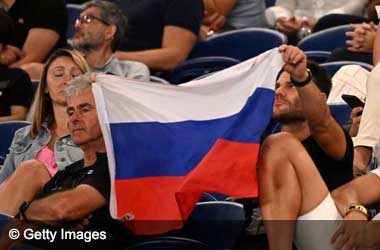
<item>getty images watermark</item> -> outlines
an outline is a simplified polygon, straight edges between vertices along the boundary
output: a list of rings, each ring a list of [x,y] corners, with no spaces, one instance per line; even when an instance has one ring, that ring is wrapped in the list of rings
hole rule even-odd
[[[43,229],[39,230],[35,230],[28,228],[23,231],[22,234],[23,238],[27,240],[45,240],[50,242],[54,242],[54,241],[59,239],[64,240],[80,240],[88,243],[94,240],[106,240],[107,236],[106,231],[69,231],[64,229],[58,230]],[[21,235],[20,231],[16,229],[10,229],[8,233],[10,239],[15,240],[19,239]]]

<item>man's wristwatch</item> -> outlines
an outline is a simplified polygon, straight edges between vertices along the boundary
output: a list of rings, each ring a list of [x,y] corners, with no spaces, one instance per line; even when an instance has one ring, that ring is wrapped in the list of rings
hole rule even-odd
[[[31,201],[25,201],[20,205],[19,209],[19,213],[22,217],[23,220],[28,221],[29,221],[25,214],[26,211],[29,207],[31,203]]]
[[[352,205],[348,205],[345,207],[344,216],[344,217],[348,215],[350,213],[354,211],[360,212],[361,213],[367,217],[368,215],[367,209],[364,206],[356,204],[350,204]]]
[[[308,84],[312,79],[312,74],[310,70],[308,68],[306,71],[308,75],[306,79],[302,81],[299,81],[295,80],[291,77],[290,79],[293,85],[297,87],[302,87]]]

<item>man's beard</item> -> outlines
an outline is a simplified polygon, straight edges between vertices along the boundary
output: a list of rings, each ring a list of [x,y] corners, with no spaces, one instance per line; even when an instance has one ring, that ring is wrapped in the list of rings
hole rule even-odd
[[[275,113],[272,114],[272,118],[282,124],[286,124],[297,123],[306,121],[306,119],[302,111],[300,110],[296,111],[294,111],[275,114]]]
[[[101,39],[92,38],[92,37],[84,35],[83,34],[81,38],[74,38],[69,41],[71,42],[69,42],[73,49],[75,49],[83,53],[87,53],[89,52],[97,49],[102,45],[103,41],[101,41]]]

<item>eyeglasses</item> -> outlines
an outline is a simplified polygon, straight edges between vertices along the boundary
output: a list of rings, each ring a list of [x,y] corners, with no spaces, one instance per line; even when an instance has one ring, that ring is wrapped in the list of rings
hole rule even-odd
[[[89,15],[84,15],[77,18],[75,22],[76,26],[78,24],[85,24],[83,23],[87,24],[91,23],[95,20],[96,20],[106,25],[109,25],[109,23],[99,18],[92,15],[91,15],[87,14]]]

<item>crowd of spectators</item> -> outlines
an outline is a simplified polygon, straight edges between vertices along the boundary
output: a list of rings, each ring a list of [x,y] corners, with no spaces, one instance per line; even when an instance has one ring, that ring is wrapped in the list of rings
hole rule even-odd
[[[269,245],[262,249],[292,249],[294,241],[298,249],[332,249],[331,241],[340,249],[375,249],[380,248],[379,236],[373,233],[380,227],[375,220],[368,221],[366,206],[380,201],[380,176],[377,160],[380,138],[380,118],[377,95],[379,88],[380,32],[377,28],[378,18],[375,8],[379,0],[344,0],[339,1],[315,0],[277,0],[273,6],[267,7],[264,0],[95,0],[91,1],[35,0],[0,0],[0,121],[25,120],[29,111],[31,124],[17,131],[0,172],[0,212],[28,222],[28,219],[48,221],[56,227],[71,222],[80,227],[105,226],[114,233],[114,249],[124,245],[130,233],[109,217],[109,177],[104,143],[100,130],[93,97],[90,90],[92,79],[89,74],[76,78],[88,72],[110,74],[141,81],[149,81],[153,75],[167,78],[172,70],[187,60],[192,50],[198,43],[224,32],[253,27],[276,30],[287,35],[289,44],[278,47],[285,64],[277,78],[272,118],[281,125],[281,131],[268,137],[263,141],[259,169],[259,204]],[[362,84],[367,85],[365,106],[353,109],[351,114],[352,128],[346,131],[332,116],[326,103],[330,92],[335,86],[327,72],[318,64],[308,60],[304,52],[295,46],[299,40],[297,33],[305,23],[305,19],[313,32],[344,24],[351,24],[352,30],[346,33],[348,46],[334,51],[328,60],[348,60],[365,62],[376,66]],[[330,223],[319,231],[303,220],[343,220],[367,220],[360,225]],[[73,24],[68,23],[67,3],[81,4],[81,12]],[[76,28],[73,37],[66,37],[66,29],[70,24]],[[10,243],[0,239],[0,249]],[[30,79],[39,81],[35,87]],[[107,225],[98,222],[106,218]],[[256,241],[247,247],[254,249]],[[81,169],[92,170],[90,174]],[[61,192],[56,192],[59,185]]]

